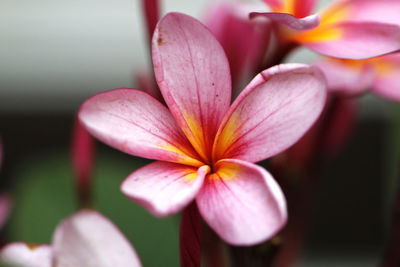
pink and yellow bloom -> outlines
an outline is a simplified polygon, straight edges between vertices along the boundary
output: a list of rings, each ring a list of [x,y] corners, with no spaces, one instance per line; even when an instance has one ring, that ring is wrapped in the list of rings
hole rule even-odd
[[[271,8],[273,12],[258,12],[252,13],[251,17],[263,16],[268,18],[277,24],[276,32],[281,43],[295,43],[307,46],[309,48],[324,55],[341,58],[356,59],[362,59],[377,56],[396,51],[400,49],[400,2],[396,0],[344,0],[338,1],[320,13],[311,15],[315,5],[316,0],[264,0]]]
[[[324,105],[326,96],[325,80],[317,68],[299,64],[280,65],[262,72],[253,79],[231,105],[231,81],[228,61],[221,46],[207,28],[198,21],[183,14],[169,13],[158,23],[153,37],[152,52],[155,76],[167,107],[146,93],[133,89],[116,89],[93,96],[82,105],[79,117],[90,133],[107,144],[129,154],[156,160],[132,173],[121,186],[123,193],[133,200],[138,202],[155,215],[164,216],[176,213],[195,200],[202,217],[217,234],[228,243],[238,245],[249,245],[264,241],[274,235],[284,224],[287,218],[285,199],[277,183],[267,171],[254,163],[273,156],[291,146],[305,133],[318,117]]]
[[[128,266],[137,267],[141,266],[140,261],[134,249],[126,238],[112,222],[96,211],[88,210],[82,210],[61,222],[57,227],[53,235],[52,245],[31,245],[20,242],[12,243],[5,246],[0,252],[0,263],[9,264],[13,266],[28,267],[49,267],[53,266],[62,267],[76,267],[80,266],[91,267],[124,267]]]
[[[374,93],[389,100],[400,102],[400,53],[392,54],[374,58],[362,60],[344,60],[327,58],[315,64],[324,72],[327,79],[329,91],[333,93],[342,94],[351,96],[363,93],[369,90]]]

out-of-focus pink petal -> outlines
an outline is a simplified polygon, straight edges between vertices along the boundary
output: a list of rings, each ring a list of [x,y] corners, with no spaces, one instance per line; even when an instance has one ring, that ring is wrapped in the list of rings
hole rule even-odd
[[[312,31],[297,35],[294,39],[313,50],[324,55],[340,58],[353,59],[363,59],[394,52],[400,49],[400,26],[376,22],[344,22],[320,27]]]
[[[301,18],[297,18],[294,16],[290,14],[284,13],[268,13],[253,12],[250,14],[250,18],[263,17],[265,17],[273,21],[273,22],[281,24],[286,26],[293,30],[300,31],[308,30],[316,28],[320,23],[320,16],[317,14],[310,15],[306,17]]]
[[[209,171],[209,166],[203,166],[198,168],[167,162],[158,161],[149,164],[132,173],[121,185],[121,189],[124,194],[133,200],[139,203],[156,216],[166,216],[177,212],[193,200],[201,187],[205,176]]]
[[[144,92],[132,89],[117,89],[95,95],[86,101],[82,106],[79,113],[79,118],[90,133],[105,143],[129,154],[146,158],[176,162],[197,166],[204,165],[197,160],[196,154],[166,107]]]
[[[128,241],[115,225],[102,215],[97,212],[89,210],[82,210],[63,221],[56,229],[53,236],[53,240],[54,266],[61,267],[75,267],[79,266],[92,267],[120,267],[133,266],[131,267],[141,266],[140,261],[134,249]]]
[[[231,107],[223,121],[217,135],[214,145],[213,155],[214,159],[233,158],[254,162],[260,161],[276,154],[286,149],[297,141],[311,126],[318,117],[324,107],[326,95],[326,82],[321,72],[315,67],[299,64],[282,64],[266,70],[256,76],[237,98]]]
[[[74,172],[75,180],[79,196],[82,204],[87,201],[90,201],[90,196],[92,176],[94,156],[95,145],[93,137],[91,136],[80,122],[78,118],[76,118],[74,125],[73,131],[71,153],[72,151],[72,168]]]
[[[231,81],[228,62],[223,49],[209,30],[197,20],[184,14],[174,13],[169,13],[161,19],[154,32],[152,51],[154,68],[157,82],[167,104],[176,120],[196,150],[205,161],[210,157],[211,151],[208,151],[211,146],[218,127],[229,106],[231,98]]]
[[[180,260],[181,266],[186,267],[200,267],[201,259],[201,236],[202,220],[195,202],[192,202],[188,207],[183,210],[181,218],[180,227],[179,239],[180,245]]]
[[[334,11],[335,14],[342,14],[342,21],[360,21],[379,22],[400,25],[400,1],[396,0],[346,0],[344,1],[338,1],[327,9],[326,12],[327,13]]]
[[[315,65],[321,69],[327,79],[328,90],[331,92],[339,93],[347,95],[355,95],[370,89],[372,85],[375,78],[375,74],[372,68],[367,65],[362,63],[364,61],[357,61],[361,64],[356,65],[352,64],[348,64],[347,61],[339,60],[335,60],[326,58],[322,61],[317,62]]]
[[[400,66],[399,64],[399,68],[395,70],[393,70],[389,73],[378,76],[373,86],[373,91],[380,96],[390,100],[400,102]]]
[[[0,264],[8,264],[12,266],[25,267],[52,267],[52,249],[50,245],[31,245],[20,242],[15,243],[11,243],[5,246],[0,252]]]
[[[312,13],[315,6],[315,4],[316,0],[292,0],[290,1],[295,3],[293,3],[294,7],[294,15],[299,18],[302,18],[308,16]],[[285,0],[287,1],[289,0]]]
[[[264,2],[274,10],[278,10],[283,8],[283,5],[282,0],[262,0]],[[284,1],[286,0],[283,0]]]
[[[254,73],[261,64],[269,44],[271,29],[271,24],[265,20],[249,20],[249,13],[255,10],[242,3],[227,3],[223,2],[216,5],[208,9],[206,15],[205,24],[211,31],[220,43],[224,49],[229,61],[233,84],[237,84],[248,71]]]
[[[0,229],[2,228],[8,217],[12,206],[12,200],[10,196],[6,193],[2,193],[1,195],[0,193]]]
[[[208,175],[203,186],[196,199],[199,210],[203,218],[218,235],[225,241],[230,244],[237,245],[251,245],[259,243],[270,238],[278,232],[285,223],[287,218],[286,207],[286,203],[282,192],[278,185],[269,173],[263,168],[251,163],[238,160],[229,159],[218,161],[215,165],[215,173]]]
[[[310,15],[314,8],[315,4],[315,0],[282,0],[284,1],[278,0],[262,0],[268,5],[269,5],[274,12],[288,13],[298,18],[303,18],[309,15]]]

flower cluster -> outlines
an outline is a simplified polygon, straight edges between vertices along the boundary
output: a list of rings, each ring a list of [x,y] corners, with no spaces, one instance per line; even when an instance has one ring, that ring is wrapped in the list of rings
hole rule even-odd
[[[355,117],[352,99],[368,90],[394,101],[400,100],[400,41],[400,2],[393,0],[348,0],[338,1],[323,11],[313,14],[316,0],[264,0],[257,4],[239,2],[224,2],[211,6],[204,23],[190,16],[176,12],[168,13],[158,21],[158,1],[145,1],[145,13],[148,20],[148,33],[152,33],[151,52],[154,76],[139,75],[139,89],[121,88],[99,93],[86,100],[79,110],[74,139],[72,156],[78,194],[82,208],[91,205],[91,184],[94,144],[91,135],[104,143],[125,153],[154,161],[132,172],[121,185],[121,192],[157,217],[167,216],[183,211],[181,227],[181,261],[183,266],[200,266],[201,220],[227,244],[237,246],[251,246],[267,241],[279,234],[285,237],[298,230],[291,222],[292,203],[286,201],[285,196],[291,193],[287,185],[292,178],[311,176],[313,166],[318,158],[341,147],[349,133]],[[0,261],[21,266],[105,266],[141,266],[140,261],[134,249],[113,223],[96,211],[84,209],[61,222],[56,228],[51,245],[32,245],[18,242],[7,245],[0,251]],[[304,46],[324,56],[311,65],[296,63],[282,64],[293,49]],[[256,163],[267,160],[274,177],[262,166]],[[8,213],[0,211],[0,224]],[[0,143],[0,164],[2,157],[2,143]]]

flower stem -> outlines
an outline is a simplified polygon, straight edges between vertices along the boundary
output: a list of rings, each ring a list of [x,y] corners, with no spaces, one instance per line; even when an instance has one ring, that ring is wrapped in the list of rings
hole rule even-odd
[[[159,12],[159,4],[158,0],[143,0],[142,3],[143,12],[146,24],[149,41],[151,43],[152,36],[157,23],[158,23],[160,10]]]

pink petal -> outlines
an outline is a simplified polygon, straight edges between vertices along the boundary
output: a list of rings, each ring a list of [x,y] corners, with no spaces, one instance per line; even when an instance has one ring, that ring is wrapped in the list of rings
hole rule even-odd
[[[310,15],[315,5],[315,0],[282,0],[284,1],[278,0],[263,0],[266,4],[270,6],[274,12],[290,13],[291,14],[298,18],[302,18],[307,16]]]
[[[137,156],[152,159],[183,163],[196,166],[204,165],[197,160],[196,154],[174,120],[167,108],[147,94],[137,90],[131,89],[117,89],[95,95],[89,99],[83,104],[79,113],[79,118],[91,134],[105,143],[124,152]]]
[[[112,267],[141,266],[140,261],[134,249],[125,237],[113,223],[102,215],[97,212],[89,210],[83,210],[64,220],[57,228],[53,236],[54,262],[54,266],[61,267],[83,266],[88,267]]]
[[[282,192],[278,185],[269,173],[264,169],[254,164],[238,160],[227,159],[219,161],[215,165],[215,173],[208,175],[204,184],[196,199],[199,210],[203,218],[216,233],[225,241],[230,244],[237,245],[253,245],[264,241],[274,236],[282,227],[285,223],[287,218],[286,207],[286,203]]]
[[[193,201],[190,205],[183,210],[181,218],[179,238],[180,248],[180,260],[181,266],[186,267],[200,267],[201,259],[201,236],[202,220],[198,211],[197,204]]]
[[[312,12],[315,6],[316,0],[294,0],[294,15],[299,18],[302,18],[310,15]]]
[[[326,86],[324,77],[317,68],[299,64],[282,64],[264,71],[255,77],[234,102],[223,121],[217,135],[214,146],[213,155],[214,160],[225,158],[234,158],[254,162],[268,158],[286,149],[297,141],[308,130],[318,117],[324,107],[326,95]]]
[[[337,3],[328,8],[327,13],[331,10],[335,10],[335,13],[339,13],[343,14],[343,20],[348,21],[355,21],[362,22],[360,21],[379,22],[400,25],[400,1],[396,0],[346,0],[344,1],[337,1]]]
[[[218,4],[207,10],[207,16],[205,23],[220,43],[224,49],[229,61],[233,84],[240,82],[241,78],[249,71],[253,73],[261,65],[264,55],[267,50],[270,38],[271,28],[271,24],[265,20],[249,20],[248,16],[251,11],[259,7],[246,5],[243,3],[226,3],[218,2]]]
[[[152,213],[157,216],[166,216],[175,213],[179,211],[194,199],[201,187],[205,176],[209,171],[209,166],[203,166],[198,169],[194,167],[166,162],[158,161],[149,164],[132,173],[123,183],[121,187],[122,192],[131,199],[142,205]]]
[[[211,153],[210,149],[218,126],[229,106],[231,98],[231,81],[228,62],[222,47],[208,29],[197,20],[184,14],[174,13],[169,13],[159,22],[154,33],[152,51],[154,68],[157,82],[167,104],[176,120],[196,150],[204,160],[208,159]]]
[[[26,267],[52,267],[52,249],[50,245],[30,245],[20,242],[15,243],[11,243],[5,246],[0,252],[0,263],[9,264],[13,266]]]
[[[347,95],[354,95],[359,94],[371,88],[371,87],[376,75],[372,69],[368,65],[363,63],[364,61],[360,61],[338,60],[326,58],[322,61],[318,62],[314,65],[321,69],[327,79],[328,90],[331,92],[341,93]],[[349,62],[360,63],[356,65]]]
[[[344,22],[320,27],[319,27],[317,31],[311,33],[311,32],[296,37],[296,40],[311,49],[317,52],[328,56],[351,59],[363,59],[381,55],[396,51],[400,49],[400,27],[396,25],[374,22]]]
[[[286,0],[261,0],[264,2],[273,9],[276,10],[274,9],[279,9],[283,8],[283,3],[281,2]]]
[[[400,102],[400,66],[398,66],[398,68],[384,75],[380,75],[376,80],[373,87],[373,91],[380,96],[393,101]]]
[[[293,30],[300,31],[308,30],[316,28],[320,23],[321,20],[319,15],[317,14],[310,15],[306,17],[302,18],[297,18],[294,16],[290,14],[284,13],[269,13],[253,12],[250,14],[250,18],[261,17],[265,17],[273,21],[273,22],[281,24]]]
[[[83,202],[90,201],[90,195],[92,178],[94,155],[95,145],[93,137],[88,133],[84,127],[76,117],[74,125],[73,132],[71,149],[72,155],[72,167],[74,174],[75,181],[80,199]]]

